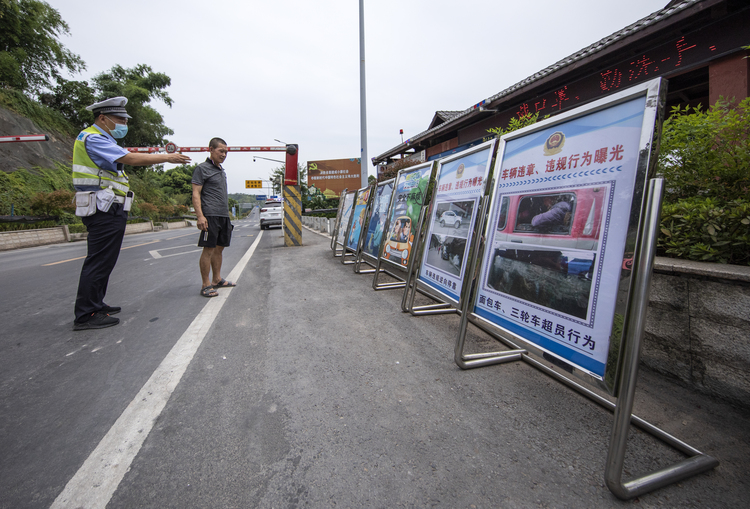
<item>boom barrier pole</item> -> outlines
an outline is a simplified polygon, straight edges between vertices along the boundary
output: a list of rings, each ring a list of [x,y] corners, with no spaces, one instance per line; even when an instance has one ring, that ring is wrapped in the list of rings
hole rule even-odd
[[[5,136],[0,136],[0,143],[28,142],[41,141],[49,141],[49,136],[45,134],[43,135],[27,135]]]
[[[301,196],[301,191],[299,183],[298,164],[298,145],[289,143],[286,148],[285,174],[283,191],[284,205],[284,218],[283,225],[285,242],[285,246],[289,247],[302,245],[301,214],[302,209]]]

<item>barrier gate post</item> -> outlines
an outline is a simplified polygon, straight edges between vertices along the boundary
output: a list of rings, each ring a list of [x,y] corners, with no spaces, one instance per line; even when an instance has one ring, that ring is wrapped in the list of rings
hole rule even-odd
[[[294,144],[287,144],[286,149],[285,176],[283,189],[284,207],[283,206],[284,213],[283,228],[284,232],[285,246],[302,246],[301,213],[302,209],[301,196],[301,192],[298,175],[298,145]]]

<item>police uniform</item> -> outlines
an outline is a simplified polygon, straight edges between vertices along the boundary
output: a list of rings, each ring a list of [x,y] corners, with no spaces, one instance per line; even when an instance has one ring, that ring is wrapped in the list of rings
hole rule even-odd
[[[123,240],[128,214],[124,209],[129,187],[123,164],[116,161],[130,152],[117,145],[114,138],[95,124],[79,133],[74,145],[72,175],[75,191],[95,191],[111,188],[115,198],[107,211],[98,210],[92,215],[81,218],[88,231],[87,241],[88,245],[87,256],[82,267],[75,306],[74,330],[114,325],[120,320],[99,316],[118,312],[120,308],[107,306],[104,301],[110,275],[117,261]],[[118,96],[87,107],[97,117],[103,113],[118,117],[131,118],[124,109],[128,99]],[[100,324],[93,326],[94,321]]]

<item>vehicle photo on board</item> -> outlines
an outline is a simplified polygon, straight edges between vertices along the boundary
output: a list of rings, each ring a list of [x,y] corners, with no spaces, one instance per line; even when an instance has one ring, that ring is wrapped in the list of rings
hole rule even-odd
[[[263,230],[271,226],[282,226],[283,207],[281,202],[269,200],[265,202],[263,206],[260,210],[260,229]]]
[[[452,226],[455,228],[459,228],[461,225],[461,217],[451,210],[449,210],[444,212],[440,217],[440,222],[441,226],[445,227],[447,225]]]

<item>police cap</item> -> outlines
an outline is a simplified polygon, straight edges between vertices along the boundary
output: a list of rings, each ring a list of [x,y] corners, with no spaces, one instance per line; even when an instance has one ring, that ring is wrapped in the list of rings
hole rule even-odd
[[[111,115],[127,118],[133,118],[127,114],[125,106],[129,100],[125,97],[114,97],[96,103],[86,107],[86,109],[93,112],[95,117],[97,117],[101,114],[113,114]]]

